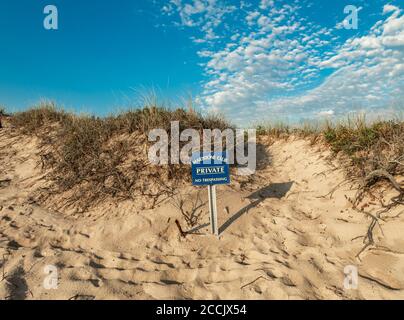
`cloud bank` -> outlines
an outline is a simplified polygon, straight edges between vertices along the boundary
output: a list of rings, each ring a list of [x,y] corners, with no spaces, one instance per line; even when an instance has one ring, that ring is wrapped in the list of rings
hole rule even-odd
[[[191,40],[199,47],[198,52],[206,77],[196,101],[207,110],[222,113],[239,123],[276,119],[288,120],[294,122],[309,118],[344,116],[348,113],[365,110],[369,113],[382,115],[391,110],[403,108],[404,94],[404,16],[400,7],[388,4],[379,7],[380,19],[366,30],[359,30],[344,40],[339,33],[343,32],[337,21],[330,28],[313,23],[301,10],[315,4],[307,2],[284,3],[280,1],[264,0],[254,4],[242,1],[237,4],[216,0],[172,0],[161,10],[173,19],[177,26],[196,30]]]

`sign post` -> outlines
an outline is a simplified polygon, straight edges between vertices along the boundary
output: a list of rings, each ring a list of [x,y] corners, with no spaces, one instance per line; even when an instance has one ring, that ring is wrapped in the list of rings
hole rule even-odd
[[[216,189],[216,185],[223,184],[230,184],[230,179],[229,166],[227,154],[226,152],[214,152],[212,153],[194,153],[192,156],[192,179],[193,185],[200,186],[208,186],[209,206],[211,230],[212,234],[219,236],[219,232],[217,212]]]
[[[213,235],[219,236],[218,220],[217,215],[216,193],[216,190],[215,185],[208,185],[209,205],[210,215],[211,231]]]

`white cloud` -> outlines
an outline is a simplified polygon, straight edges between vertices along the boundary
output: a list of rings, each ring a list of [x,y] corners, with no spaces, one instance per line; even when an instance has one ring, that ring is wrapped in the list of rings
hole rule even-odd
[[[180,16],[180,21],[179,25],[185,27],[198,27],[204,35],[204,40],[209,41],[217,39],[218,37],[215,33],[215,29],[222,24],[222,18],[227,14],[233,12],[237,8],[233,5],[224,5],[222,1],[214,0],[190,0],[186,1],[182,0],[170,0],[168,5],[163,6],[163,14],[172,15],[176,12]],[[202,39],[197,39],[196,42],[203,43]]]
[[[386,4],[385,6],[384,4],[383,10],[383,14],[384,14],[394,11],[399,11],[399,8],[395,6],[390,4]]]
[[[207,50],[200,50],[198,54],[206,60],[204,67],[208,79],[205,83],[197,101],[208,110],[219,110],[231,118],[252,121],[272,116],[285,117],[294,120],[310,117],[343,115],[356,110],[368,109],[376,113],[387,105],[401,104],[404,99],[404,17],[398,7],[391,5],[385,5],[382,12],[384,16],[371,27],[368,32],[349,39],[344,42],[339,42],[338,30],[316,25],[299,14],[299,6],[270,1],[261,1],[259,7],[245,5],[241,13],[232,7],[214,0],[193,2],[188,9],[181,0],[176,0],[181,19],[190,20],[202,30],[206,41],[216,41],[218,36],[216,28],[228,18],[240,13],[241,20],[233,24],[233,28],[227,38],[223,37]],[[202,19],[198,19],[197,15],[202,15]]]
[[[332,116],[336,113],[335,112],[334,110],[326,110],[318,112],[318,115],[321,116]]]
[[[302,95],[289,98],[282,98],[273,100],[266,105],[261,107],[259,111],[269,110],[278,108],[285,112],[300,112],[306,115],[325,106],[339,106],[338,110],[334,110],[335,114],[344,115],[352,111],[365,109],[370,110],[375,110],[379,112],[390,105],[397,105],[402,107],[402,102],[404,98],[404,47],[392,46],[390,35],[393,30],[387,27],[392,25],[396,26],[400,17],[396,15],[389,18],[373,30],[371,34],[349,40],[328,60],[321,61],[317,64],[323,68],[334,68],[335,70],[326,80],[323,84],[309,91]],[[401,41],[404,24],[401,24],[401,28],[394,28],[395,43]]]
[[[272,0],[261,0],[260,7],[259,5],[260,9],[264,10],[274,6],[274,1]]]

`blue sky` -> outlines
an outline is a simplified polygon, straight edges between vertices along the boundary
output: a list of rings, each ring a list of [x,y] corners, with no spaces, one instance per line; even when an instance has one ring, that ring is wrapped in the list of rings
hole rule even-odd
[[[307,119],[344,116],[349,113],[365,111],[372,115],[383,116],[404,109],[404,8],[399,1],[366,0],[330,1],[313,0],[293,1],[249,0],[237,1],[215,0],[119,1],[37,0],[2,0],[0,4],[0,103],[12,111],[29,107],[43,99],[53,100],[67,108],[103,115],[121,108],[139,106],[141,95],[155,90],[162,101],[172,101],[173,106],[192,95],[197,107],[207,112],[220,112],[239,124],[268,120],[300,121]],[[58,8],[58,30],[47,30],[43,27],[44,7],[50,3]],[[358,7],[358,29],[344,29],[343,22],[348,14],[343,12],[346,4]]]

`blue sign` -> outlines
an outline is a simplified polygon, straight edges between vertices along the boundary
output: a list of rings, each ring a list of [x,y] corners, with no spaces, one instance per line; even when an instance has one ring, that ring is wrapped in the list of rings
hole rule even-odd
[[[192,158],[192,181],[193,185],[203,186],[204,185],[210,185],[229,184],[230,182],[229,166],[227,153],[225,152],[201,153],[193,153]]]

